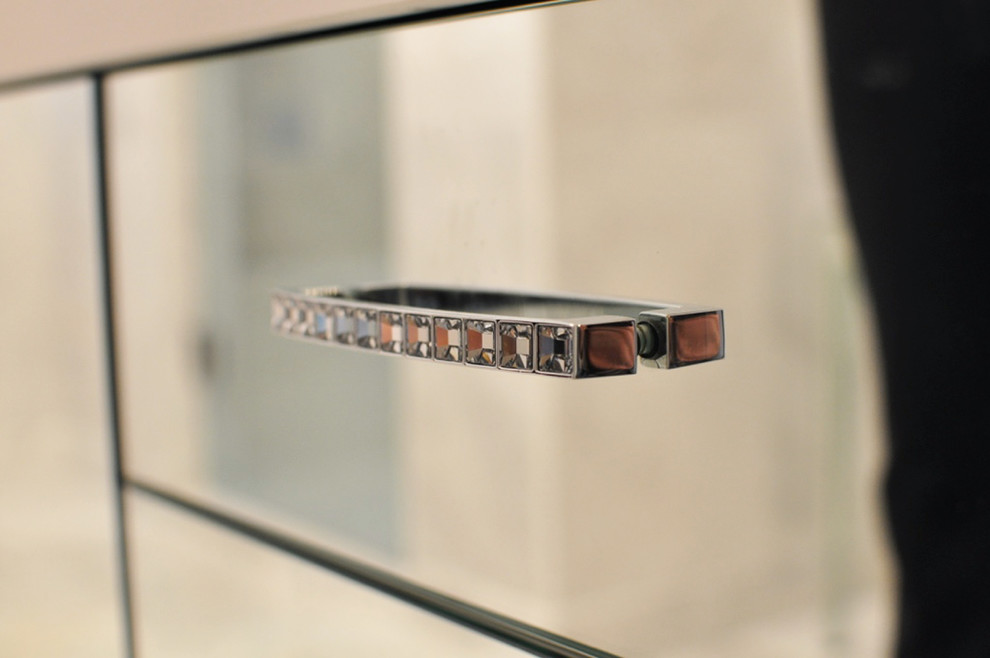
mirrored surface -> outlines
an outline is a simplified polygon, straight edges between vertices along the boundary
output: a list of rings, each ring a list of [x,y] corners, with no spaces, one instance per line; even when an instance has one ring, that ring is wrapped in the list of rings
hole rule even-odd
[[[531,655],[416,608],[138,494],[128,494],[128,508],[132,538],[138,649],[142,656],[372,656],[463,656],[491,658]]]
[[[622,654],[663,655],[877,655],[885,644],[889,588],[874,495],[880,436],[868,318],[829,160],[811,3],[739,3],[715,9],[643,0],[576,4],[362,35],[225,59],[122,74],[111,79],[113,207],[128,474],[239,510],[466,599]],[[726,360],[686,369],[583,382],[485,372],[337,350],[280,339],[268,332],[268,294],[276,287],[386,280],[557,291],[712,304],[726,309]]]
[[[0,94],[0,287],[4,293],[0,320],[0,656],[121,656],[123,648],[114,539],[113,495],[106,401],[96,223],[92,98],[87,80]]]

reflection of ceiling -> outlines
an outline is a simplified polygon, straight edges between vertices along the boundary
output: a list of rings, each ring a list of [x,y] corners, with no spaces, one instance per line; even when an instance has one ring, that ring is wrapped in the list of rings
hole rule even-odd
[[[168,54],[203,50],[253,41],[276,38],[429,12],[464,13],[473,9],[488,10],[516,5],[538,4],[538,0],[508,0],[501,2],[470,0],[283,0],[277,3],[254,0],[172,0],[168,3],[152,0],[4,0],[3,19],[0,23],[0,85],[36,77],[55,75],[157,58]]]

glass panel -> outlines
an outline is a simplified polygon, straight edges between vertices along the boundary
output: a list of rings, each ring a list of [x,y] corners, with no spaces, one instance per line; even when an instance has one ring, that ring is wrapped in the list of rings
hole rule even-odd
[[[0,584],[0,655],[51,657],[71,655],[112,656],[122,654],[116,575],[112,486],[106,406],[96,223],[92,99],[88,81],[82,80],[0,95],[0,287],[3,291],[3,312],[0,327]]]
[[[877,655],[885,640],[889,592],[873,490],[880,445],[869,325],[826,147],[812,2],[724,7],[716,19],[701,6],[613,0],[370,34],[245,56],[120,75],[112,80],[113,158],[128,470],[131,475],[235,508],[467,599],[621,654],[720,655],[815,654],[837,645],[847,655]],[[724,362],[587,383],[503,374],[325,348],[281,339],[268,333],[268,293],[278,286],[379,281],[387,278],[706,303],[725,307],[729,346]]]
[[[129,493],[128,510],[132,535],[138,646],[142,656],[411,656],[457,656],[496,657],[530,655],[348,580],[146,498]]]

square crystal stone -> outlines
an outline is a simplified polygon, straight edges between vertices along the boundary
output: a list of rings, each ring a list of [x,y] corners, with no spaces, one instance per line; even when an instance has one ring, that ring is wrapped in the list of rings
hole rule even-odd
[[[292,333],[297,322],[297,318],[296,307],[292,300],[288,299],[284,299],[282,302],[282,312],[281,314],[282,320],[279,327],[280,331],[287,333]]]
[[[355,342],[354,313],[354,308],[344,307],[334,307],[332,315],[333,319],[333,335],[336,342],[352,346]]]
[[[463,323],[461,319],[439,317],[434,319],[434,358],[443,361],[459,362],[463,361],[462,330]]]
[[[297,307],[292,300],[285,300],[285,312],[284,319],[281,326],[281,330],[286,333],[292,333],[298,321]]]
[[[325,314],[325,310],[315,304],[306,304],[304,310],[305,325],[303,329],[304,334],[309,337],[320,337],[319,318],[321,314]]]
[[[406,344],[405,351],[407,355],[424,358],[431,358],[431,341],[430,337],[431,331],[431,318],[428,316],[412,314],[405,314],[405,338]]]
[[[312,330],[311,313],[309,306],[300,302],[296,302],[293,307],[291,312],[292,322],[291,331],[296,334],[303,335],[310,335]]]
[[[403,318],[401,313],[381,311],[379,315],[380,345],[382,351],[395,354],[400,354],[403,350],[403,341],[402,337],[403,327]]]
[[[354,319],[356,331],[356,342],[358,346],[371,349],[377,349],[379,344],[378,314],[377,310],[359,308],[354,310]]]
[[[288,309],[286,305],[286,300],[279,298],[273,298],[271,302],[271,316],[270,325],[273,330],[282,330],[284,324],[288,318]]]
[[[537,360],[536,367],[539,372],[569,375],[573,373],[573,347],[574,341],[572,328],[563,326],[543,325],[537,325]]]
[[[466,343],[465,360],[468,364],[487,366],[494,366],[496,353],[495,346],[495,321],[467,320],[465,324]]]
[[[314,306],[313,325],[313,335],[318,338],[326,340],[330,339],[330,330],[331,322],[330,318],[331,310],[328,306],[321,305]]]
[[[499,322],[498,324],[500,343],[499,357],[498,362],[500,368],[516,370],[533,370],[532,350],[533,325],[527,323]]]

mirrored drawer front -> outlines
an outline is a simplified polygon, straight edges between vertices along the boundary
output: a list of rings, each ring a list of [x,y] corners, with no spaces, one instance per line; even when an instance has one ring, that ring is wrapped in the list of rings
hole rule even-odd
[[[742,5],[721,22],[686,4],[672,22],[667,4],[645,0],[610,0],[354,35],[248,54],[120,73],[108,79],[112,228],[125,468],[127,480],[180,494],[503,614],[621,655],[644,656],[676,650],[714,656],[733,628],[798,628],[778,620],[782,610],[815,621],[790,653],[815,654],[826,624],[853,644],[856,630],[822,601],[854,601],[873,611],[881,598],[868,499],[850,495],[872,470],[869,366],[855,280],[838,209],[832,206],[820,121],[795,119],[794,98],[816,103],[815,75],[794,72],[809,52],[801,12],[767,14]],[[350,332],[345,308],[339,350],[313,340],[293,341],[271,331],[270,293],[280,287],[385,281],[419,282],[457,289],[567,291],[601,297],[700,302],[725,311],[728,358],[668,372],[568,381],[554,367],[575,375],[581,340],[539,314],[404,312],[399,357],[383,356],[386,333]],[[687,333],[677,348],[712,357],[725,346]],[[753,655],[768,655],[769,640],[754,640]],[[469,344],[467,321],[482,321]],[[430,319],[409,328],[406,314]]]
[[[138,494],[128,494],[129,521],[132,532],[132,556],[138,648],[143,656],[326,656],[465,656],[491,658],[531,655],[297,559],[286,554]]]

